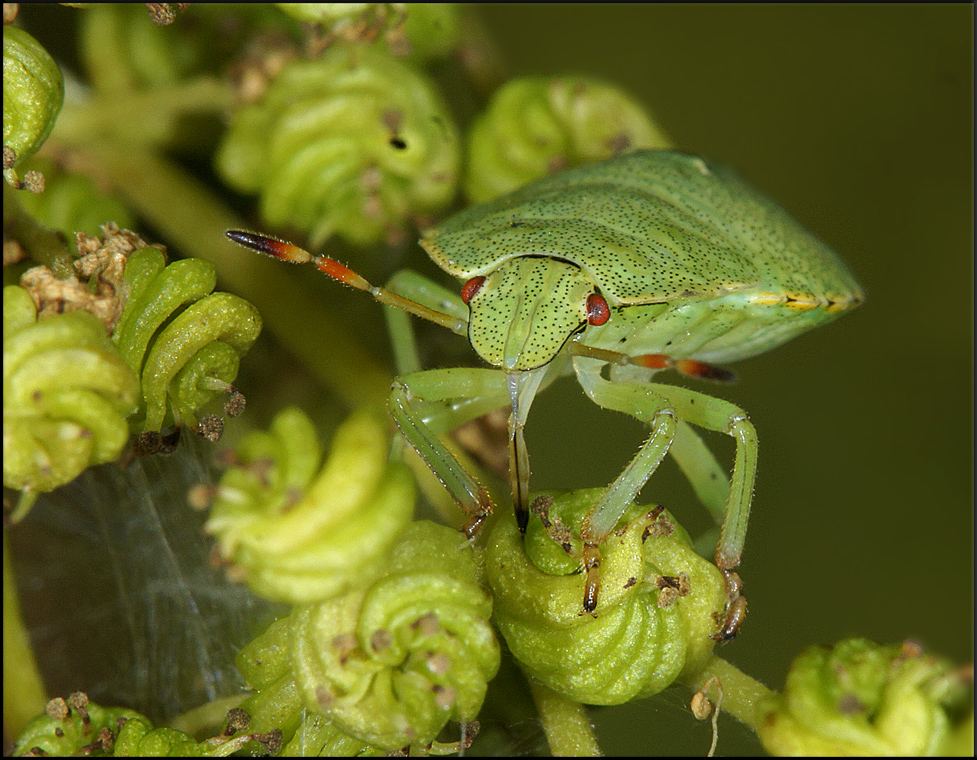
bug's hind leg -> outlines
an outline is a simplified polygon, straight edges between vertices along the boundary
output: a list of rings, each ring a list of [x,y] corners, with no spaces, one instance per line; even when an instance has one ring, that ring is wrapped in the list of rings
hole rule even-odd
[[[724,400],[676,386],[652,384],[656,391],[667,400],[680,418],[697,426],[729,435],[737,441],[733,469],[729,485],[719,542],[716,549],[715,563],[726,578],[727,604],[726,615],[714,637],[719,640],[729,640],[734,637],[746,614],[746,601],[742,594],[743,583],[735,570],[739,563],[745,540],[755,477],[758,445],[755,429],[742,409]],[[711,511],[716,510],[715,498],[726,489],[721,484],[708,489],[695,488]],[[680,465],[694,447],[687,436],[679,435],[682,444],[676,452]],[[714,471],[707,463],[707,471]]]

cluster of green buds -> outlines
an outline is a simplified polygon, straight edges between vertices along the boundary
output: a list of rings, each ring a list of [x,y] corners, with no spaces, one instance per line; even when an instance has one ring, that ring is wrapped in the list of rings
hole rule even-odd
[[[168,264],[161,248],[147,245],[139,236],[110,224],[104,226],[104,240],[83,234],[76,236],[80,257],[72,262],[72,275],[62,278],[45,265],[33,268],[24,273],[20,283],[31,292],[41,317],[66,311],[86,311],[98,317],[118,348],[119,354],[140,380],[140,406],[130,422],[131,430],[144,435],[139,447],[148,453],[158,448],[148,441],[159,439],[159,432],[165,425],[180,423],[213,440],[220,438],[222,423],[219,417],[209,417],[201,425],[196,411],[220,394],[231,394],[226,412],[233,417],[243,409],[243,398],[231,385],[238,372],[240,360],[258,336],[262,323],[256,308],[236,295],[214,291],[217,273],[210,263],[194,258]]]
[[[214,414],[197,420],[197,410],[221,394],[230,394],[224,411],[232,417],[243,411],[243,396],[233,388],[240,360],[259,334],[262,322],[254,306],[228,293],[211,293],[217,280],[213,266],[194,258],[166,265],[164,253],[130,232],[106,224],[104,240],[80,233],[76,240],[81,257],[64,264],[69,276],[61,277],[45,265],[26,270],[19,286],[4,289],[4,485],[24,492],[18,520],[37,496],[71,481],[87,467],[117,459],[131,432],[140,433],[139,447],[145,454],[159,449],[162,427],[176,421],[213,440],[220,437],[224,422]]]
[[[385,421],[367,410],[354,414],[337,430],[329,456],[323,464],[322,446],[310,419],[297,408],[287,408],[278,414],[267,432],[255,431],[245,437],[234,454],[234,465],[225,471],[215,492],[206,529],[218,538],[218,549],[231,574],[267,598],[294,604],[308,604],[346,591],[376,577],[388,552],[412,516],[415,496],[413,479],[405,464],[387,459],[390,446]]]
[[[499,668],[499,647],[489,623],[493,600],[477,581],[475,561],[461,534],[449,528],[425,521],[410,523],[382,563],[380,577],[319,603],[297,608],[244,648],[236,659],[239,668],[255,694],[241,706],[253,716],[252,729],[280,728],[287,743],[301,727],[304,734],[315,733],[317,742],[336,743],[337,736],[323,737],[323,718],[339,734],[369,747],[390,751],[411,747],[429,751],[449,720],[466,726],[477,717],[489,682]],[[301,722],[306,714],[322,716],[312,729]]]
[[[190,9],[183,3],[178,23],[173,12],[166,19],[152,11],[166,4],[154,4],[92,3],[79,16],[81,54],[85,62],[90,84],[101,93],[132,93],[171,86],[199,75],[217,75],[240,46],[264,24],[272,24],[282,20],[281,15],[267,4],[196,4]]]
[[[167,265],[164,253],[155,247],[145,247],[131,252],[124,269],[124,286],[127,298],[113,335],[123,359],[139,374],[142,392],[142,404],[132,427],[154,438],[165,425],[175,422],[186,425],[212,440],[219,438],[222,427],[218,418],[209,418],[206,426],[197,420],[196,411],[220,394],[231,394],[226,413],[233,417],[243,411],[243,399],[231,384],[237,375],[240,360],[260,334],[262,321],[254,306],[234,294],[213,291],[216,284],[216,271],[210,263],[197,259],[185,259]]]
[[[235,114],[217,156],[218,169],[228,183],[242,192],[260,193],[260,212],[267,225],[292,227],[306,232],[315,247],[335,233],[358,246],[402,238],[407,223],[442,210],[455,196],[459,172],[459,138],[452,118],[435,86],[413,66],[377,46],[337,43],[316,60],[288,62],[258,101],[244,106]]]
[[[813,646],[794,659],[783,692],[769,697],[761,707],[763,715],[757,734],[770,754],[786,756],[908,756],[973,755],[973,671],[954,670],[913,643],[883,646],[861,638],[843,640],[832,648]]]
[[[29,33],[6,23],[3,28],[3,170],[5,180],[16,188],[26,187],[39,192],[43,187],[43,181],[36,177],[26,177],[21,181],[15,167],[35,153],[49,136],[63,103],[64,95],[63,77],[56,63],[42,46]]]
[[[495,93],[486,111],[473,123],[468,136],[465,192],[471,202],[478,203],[494,199],[550,174],[582,164],[600,161],[630,150],[644,148],[671,148],[671,141],[639,102],[616,86],[593,78],[528,76],[510,80]]]
[[[115,460],[130,436],[127,417],[136,411],[140,388],[136,377],[107,335],[102,321],[91,313],[71,311],[39,319],[37,307],[29,292],[20,286],[7,286],[3,292],[3,464],[4,486],[19,490],[24,494],[13,519],[22,517],[38,493],[47,492],[74,479],[89,466]]]
[[[17,739],[12,754],[34,756],[73,756],[77,755],[155,757],[227,756],[255,741],[264,744],[267,752],[273,754],[281,747],[280,735],[274,732],[267,734],[243,733],[248,727],[247,715],[238,709],[229,711],[227,727],[222,734],[199,743],[189,734],[171,728],[154,728],[147,718],[135,711],[123,708],[103,707],[90,701],[84,692],[76,692],[66,699],[58,697],[47,702],[44,714],[31,721]]]
[[[585,704],[614,705],[660,692],[675,681],[691,678],[709,662],[726,600],[723,578],[716,567],[696,554],[686,532],[661,507],[632,506],[622,518],[618,528],[601,547],[599,602],[593,616],[583,613],[584,581],[580,571],[583,546],[579,536],[583,521],[604,489],[588,489],[560,495],[545,493],[532,502],[539,519],[530,519],[524,542],[513,522],[499,519],[489,537],[485,572],[495,596],[496,622],[515,658],[531,677],[568,698]]]
[[[417,62],[443,56],[458,44],[460,22],[457,8],[451,3],[278,3],[278,7],[298,20],[319,25],[324,29],[323,44],[327,45],[337,40],[349,42],[377,42],[385,45],[392,54]]]

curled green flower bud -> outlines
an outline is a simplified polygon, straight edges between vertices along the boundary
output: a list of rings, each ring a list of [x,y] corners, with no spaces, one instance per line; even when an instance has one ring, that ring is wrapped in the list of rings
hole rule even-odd
[[[31,35],[19,28],[4,24],[3,31],[3,129],[4,175],[11,184],[18,185],[13,167],[33,155],[48,137],[63,103],[64,93],[63,78],[57,65],[48,53]]]
[[[261,331],[261,318],[254,306],[236,296],[224,292],[211,293],[217,281],[213,265],[198,259],[181,260],[167,266],[162,252],[155,248],[144,248],[133,253],[128,259],[124,277],[129,289],[128,299],[113,336],[125,361],[140,375],[143,400],[141,429],[145,431],[158,431],[172,419],[195,427],[197,410],[220,393],[228,393],[238,371],[240,358],[246,353]]]
[[[152,726],[145,717],[134,711],[122,708],[104,708],[89,701],[84,692],[77,692],[66,699],[58,697],[49,701],[44,714],[31,721],[16,740],[13,755],[29,754],[35,748],[50,756],[67,756],[87,754],[103,755],[111,754],[120,729],[120,724],[151,731]]]
[[[402,28],[403,41],[388,35],[388,43],[394,52],[403,52],[410,60],[422,61],[447,55],[458,45],[461,37],[461,23],[457,6],[451,3],[411,3],[406,6],[406,16]]]
[[[115,460],[128,439],[127,416],[136,410],[139,382],[105,333],[104,325],[95,316],[82,312],[68,312],[37,321],[34,303],[26,291],[18,286],[7,286],[3,293],[3,469],[5,486],[29,492],[47,492],[70,481],[89,466]]]
[[[280,72],[259,102],[245,106],[235,116],[217,156],[218,170],[235,189],[261,194],[261,213],[268,226],[291,226],[307,232],[314,247],[335,233],[361,246],[400,236],[409,220],[441,210],[454,197],[458,176],[459,149],[456,127],[441,97],[427,78],[409,65],[370,45],[335,45],[319,60],[290,63]]]
[[[291,17],[308,24],[318,24],[325,35],[325,44],[338,40],[350,43],[371,43],[400,30],[413,7],[421,4],[387,3],[276,3],[275,6]]]
[[[328,459],[323,465],[320,442],[308,417],[296,408],[287,408],[277,415],[268,433],[256,432],[246,436],[236,453],[238,464],[224,473],[216,493],[206,530],[217,536],[220,553],[232,566],[232,574],[243,578],[253,590],[269,598],[294,604],[315,602],[369,581],[381,571],[384,558],[412,516],[415,494],[412,477],[403,462],[388,461],[389,441],[385,421],[366,410],[354,414],[337,430]]]
[[[472,125],[468,140],[467,172],[464,184],[466,194],[473,203],[484,202],[504,195],[524,185],[558,171],[585,163],[601,161],[623,152],[640,148],[670,148],[672,142],[638,102],[615,86],[591,78],[530,76],[511,80],[496,92],[486,111]]]
[[[306,712],[306,716],[292,739],[283,747],[282,756],[321,757],[358,757],[381,756],[388,754],[377,747],[372,747],[341,732],[323,715]]]
[[[489,622],[493,601],[477,583],[475,561],[457,531],[425,521],[409,525],[393,549],[382,576],[371,584],[315,605],[298,608],[243,649],[237,658],[238,666],[257,693],[242,706],[260,721],[259,707],[266,689],[275,694],[279,720],[298,726],[298,720],[282,709],[294,687],[302,707],[325,716],[335,728],[359,741],[387,750],[430,744],[448,721],[468,722],[477,717],[488,683],[499,667],[499,649]]]
[[[579,571],[582,545],[578,537],[582,522],[604,489],[588,489],[558,496],[546,512],[547,529],[540,519],[531,519],[524,540],[512,521],[498,520],[489,539],[485,572],[495,595],[497,624],[515,658],[530,676],[579,703],[613,705],[659,692],[678,679],[691,677],[709,661],[714,643],[712,638],[725,605],[724,581],[718,569],[694,553],[688,536],[664,509],[632,506],[600,550],[600,600],[593,617],[582,612],[585,582]]]
[[[328,40],[333,39],[349,42],[384,42],[393,54],[420,61],[444,55],[458,43],[460,32],[457,8],[450,3],[278,3],[276,5],[289,15],[302,21],[322,24],[326,31]]]
[[[79,16],[81,53],[84,58],[90,81],[98,91],[130,91],[164,87],[188,80],[195,75],[218,74],[231,57],[239,54],[241,45],[259,26],[274,24],[281,16],[264,4],[196,4],[185,9],[174,23],[160,23],[152,10],[165,8],[168,4],[150,4],[149,13],[145,4],[111,3],[95,3]]]
[[[281,746],[280,734],[272,731],[265,735],[239,733],[246,723],[229,723],[227,730],[219,735],[198,743],[190,734],[170,728],[154,728],[147,718],[134,711],[121,708],[105,708],[89,701],[86,693],[76,692],[66,699],[56,698],[46,704],[45,714],[33,720],[16,740],[15,754],[42,754],[56,756],[71,756],[75,755],[157,757],[226,756],[255,742],[265,744],[265,754],[275,754]]]
[[[847,639],[830,648],[812,646],[793,661],[783,693],[768,698],[762,709],[765,714],[757,734],[772,755],[835,756],[928,756],[944,754],[955,733],[950,717],[950,707],[972,700],[972,681],[968,697],[961,672],[954,672],[947,664],[923,653],[920,647],[910,642],[886,647],[864,639]],[[974,751],[971,733],[970,754]]]
[[[152,757],[185,757],[204,756],[206,747],[196,742],[189,734],[169,728],[154,728],[146,721],[127,721],[119,732],[114,748],[113,756]]]

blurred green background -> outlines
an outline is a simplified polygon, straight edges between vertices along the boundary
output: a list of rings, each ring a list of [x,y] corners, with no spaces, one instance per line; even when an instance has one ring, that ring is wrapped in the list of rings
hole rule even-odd
[[[579,72],[602,76],[629,89],[650,107],[680,147],[733,166],[841,254],[868,293],[864,307],[775,351],[737,365],[738,384],[710,389],[747,409],[759,433],[760,455],[757,487],[742,570],[750,607],[741,635],[720,654],[773,688],[780,688],[790,660],[803,648],[857,634],[888,643],[910,638],[960,663],[973,660],[973,7],[969,5],[492,5],[481,12],[512,74]],[[583,487],[611,481],[638,446],[643,434],[638,424],[594,407],[569,380],[537,399],[528,431],[536,487]],[[606,753],[667,752],[668,725],[686,718],[652,700],[596,713],[603,749]],[[701,512],[672,467],[643,492],[683,516]],[[731,720],[720,735],[720,754],[752,751]],[[719,453],[732,448],[711,436]]]

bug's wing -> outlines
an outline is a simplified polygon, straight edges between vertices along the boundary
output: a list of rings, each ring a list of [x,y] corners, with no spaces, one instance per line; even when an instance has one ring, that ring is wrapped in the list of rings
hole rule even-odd
[[[590,274],[606,296],[619,303],[652,303],[690,295],[716,295],[753,286],[761,279],[740,230],[749,209],[732,215],[729,209],[739,203],[742,185],[711,174],[699,158],[667,151],[639,151],[599,164],[585,166],[540,180],[498,200],[468,209],[428,232],[421,242],[436,262],[449,272],[463,278],[489,272],[508,259],[519,256],[549,256],[572,261]]]
[[[661,302],[688,296],[711,296],[748,289],[827,303],[858,303],[862,296],[860,287],[837,255],[776,205],[722,167],[709,167],[701,158],[671,151],[649,150],[635,152],[545,178],[495,201],[468,209],[428,232],[421,242],[440,266],[461,278],[490,272],[505,260],[518,256],[550,256],[569,260],[588,272],[611,302],[631,304]]]

